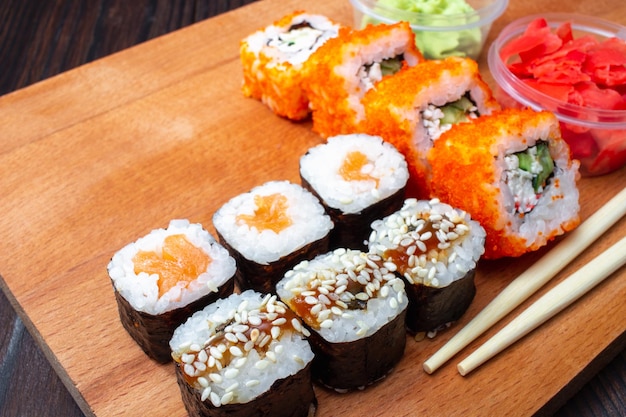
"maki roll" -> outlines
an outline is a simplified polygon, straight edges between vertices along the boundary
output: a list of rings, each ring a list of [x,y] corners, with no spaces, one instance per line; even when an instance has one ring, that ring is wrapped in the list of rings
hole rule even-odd
[[[331,232],[330,249],[341,247],[364,250],[367,246],[366,241],[369,235],[371,222],[392,213],[400,208],[404,199],[404,190],[409,176],[406,162],[402,154],[379,137],[362,134],[333,136],[325,143],[310,149],[300,160],[300,176],[303,187],[318,197],[330,216],[335,226]]]
[[[250,416],[267,417],[313,417],[318,403],[312,385],[311,373],[312,351],[305,337],[307,331],[292,312],[274,296],[260,294],[249,290],[221,300],[196,313],[176,329],[170,342],[171,354],[175,363],[177,380],[188,415],[193,417]]]
[[[459,125],[442,135],[436,142],[429,156],[429,161],[432,167],[432,191],[435,196],[470,213],[487,231],[485,258],[515,257],[539,249],[555,237],[575,228],[580,223],[579,210],[579,194],[576,184],[579,177],[577,161],[571,159],[568,145],[561,137],[558,120],[552,113],[543,111],[507,109],[478,119],[473,123]],[[471,194],[458,190],[472,190]]]
[[[169,341],[175,329],[193,313],[220,298],[230,295],[234,290],[235,261],[224,247],[217,242],[200,224],[193,224],[184,219],[171,220],[166,229],[156,229],[115,253],[108,265],[108,272],[113,286],[122,325],[147,355],[159,363],[171,362]]]
[[[299,11],[285,16],[266,28],[257,31],[242,40],[240,47],[240,57],[243,69],[243,85],[242,90],[245,96],[260,100],[278,115],[293,120],[302,120],[309,115],[309,102],[302,85],[302,66],[313,52],[329,39],[337,36],[340,25],[323,16]]]
[[[282,278],[285,272],[302,260],[312,258],[318,254],[328,251],[330,232],[334,225],[317,198],[299,185],[284,181],[271,181],[254,188],[250,191],[236,196],[223,205],[213,216],[213,222],[219,239],[235,259],[237,263],[236,281],[240,289],[252,289],[264,293],[274,292],[276,282]]]
[[[359,30],[341,28],[338,36],[329,40],[317,50],[303,66],[306,82],[306,89],[312,110],[313,130],[325,138],[338,135],[357,132],[356,127],[365,120],[365,111],[361,101],[365,93],[381,80],[398,72],[403,67],[416,65],[424,59],[416,46],[413,32],[406,21],[393,24],[371,25]]]
[[[474,280],[476,265],[484,251],[485,230],[465,212],[443,203],[436,199],[428,200],[419,200],[411,198],[406,200],[401,210],[373,223],[369,244],[369,249],[371,253],[380,257],[388,267],[406,280],[406,290],[409,302],[406,318],[406,328],[410,333],[435,332],[460,318],[471,304],[476,292]]]
[[[413,197],[429,199],[430,166],[427,160],[427,155],[433,143],[444,131],[448,130],[455,124],[470,121],[482,115],[487,115],[500,108],[489,87],[482,79],[476,62],[467,58],[451,57],[446,59],[434,61],[426,61],[381,81],[376,88],[368,91],[363,99],[366,117],[362,131],[375,135],[379,135],[399,149],[406,157],[411,175],[408,194]]]
[[[378,256],[352,249],[337,249],[332,252],[318,256],[310,261],[303,261],[286,273],[284,278],[277,285],[277,293],[282,301],[302,319],[310,332],[309,340],[315,355],[313,362],[313,377],[322,384],[339,392],[363,388],[385,377],[399,361],[403,355],[406,341],[404,322],[408,302],[403,283]]]

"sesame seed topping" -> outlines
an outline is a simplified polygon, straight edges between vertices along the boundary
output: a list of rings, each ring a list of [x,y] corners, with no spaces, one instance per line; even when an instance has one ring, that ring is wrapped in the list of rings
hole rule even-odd
[[[172,352],[172,358],[179,363],[188,383],[196,389],[201,397],[215,404],[225,404],[239,397],[240,393],[239,383],[231,384],[229,383],[244,376],[241,386],[248,377],[250,368],[265,369],[278,363],[278,355],[285,349],[280,343],[283,334],[296,333],[302,335],[301,341],[308,333],[293,312],[287,309],[284,303],[275,296],[265,297],[260,308],[251,309],[251,303],[243,302],[221,315],[216,321],[206,320],[211,333],[203,343],[176,343],[182,350]],[[264,359],[255,360],[248,364],[248,354],[253,350],[257,352],[256,356]],[[288,343],[293,344],[292,339],[288,337]],[[301,366],[292,361],[293,366]],[[227,385],[224,381],[229,381]]]

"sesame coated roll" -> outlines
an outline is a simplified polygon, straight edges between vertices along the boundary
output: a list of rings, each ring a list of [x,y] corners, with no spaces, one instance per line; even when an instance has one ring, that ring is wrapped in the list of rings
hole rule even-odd
[[[399,211],[373,223],[369,244],[370,253],[379,256],[389,268],[393,270],[406,281],[406,287],[409,303],[406,319],[407,330],[412,333],[438,331],[461,317],[470,305],[475,295],[474,275],[477,263],[484,252],[485,230],[464,211],[454,208],[435,199],[429,200],[419,200],[410,198],[406,200],[403,206]]]
[[[277,293],[281,300],[301,318],[310,333],[309,340],[315,355],[313,362],[313,377],[322,384],[339,392],[344,392],[365,387],[385,377],[401,358],[404,352],[406,336],[404,325],[406,309],[408,304],[403,281],[387,268],[380,257],[356,250],[340,248],[326,254],[320,255],[309,261],[303,261],[286,273],[284,278],[277,285]]]
[[[491,259],[505,257],[516,257],[543,247],[554,238],[574,228],[580,223],[579,210],[579,194],[576,184],[579,177],[577,161],[571,159],[567,143],[562,139],[557,118],[551,112],[538,112],[528,109],[524,110],[506,109],[478,119],[471,123],[461,124],[446,132],[436,141],[429,155],[429,160],[432,167],[432,193],[443,201],[465,210],[487,230],[485,257]]]
[[[342,134],[354,133],[359,125],[365,118],[365,111],[361,101],[365,93],[376,85],[379,81],[396,73],[402,68],[416,65],[424,59],[416,46],[414,36],[408,23],[401,22],[393,24],[371,25],[359,30],[342,27],[338,36],[329,40],[317,50],[303,66],[306,89],[312,110],[313,130],[325,138]]]
[[[196,313],[176,329],[170,342],[171,354],[175,362],[177,380],[188,415],[194,417],[310,417],[314,415],[317,405],[311,377],[311,365],[313,353],[306,339],[307,332],[298,319],[276,296],[266,295],[248,290],[217,302]]]
[[[108,271],[114,290],[121,322],[124,328],[149,357],[160,363],[170,362],[171,358],[168,343],[174,331],[188,316],[220,298],[229,296],[234,290],[235,261],[224,247],[217,242],[200,224],[193,224],[183,219],[171,220],[166,229],[157,229],[127,245],[115,253],[108,265]]]
[[[249,35],[240,43],[240,55],[243,71],[243,82],[242,91],[245,96],[260,100],[278,115],[293,120],[301,120],[309,116],[309,102],[302,85],[302,66],[313,52],[329,39],[337,36],[340,25],[321,15],[297,11],[284,17],[270,25]]]
[[[370,134],[381,136],[401,151],[407,159],[411,176],[407,192],[409,196],[419,198],[430,198],[430,166],[427,159],[427,155],[433,144],[441,134],[455,124],[465,122],[490,113],[500,108],[487,84],[483,81],[476,62],[467,58],[450,57],[442,60],[424,61],[378,83],[377,87],[368,91],[363,98],[363,104],[366,116],[363,131]]]
[[[384,141],[379,137],[361,134],[332,136],[326,143],[318,145],[308,150],[300,159],[300,174],[303,187],[318,197],[335,225],[331,232],[330,245],[332,249],[340,247],[365,250],[367,246],[366,241],[369,235],[371,222],[392,213],[400,208],[404,199],[404,191],[409,175],[406,162],[402,154],[390,144]]]

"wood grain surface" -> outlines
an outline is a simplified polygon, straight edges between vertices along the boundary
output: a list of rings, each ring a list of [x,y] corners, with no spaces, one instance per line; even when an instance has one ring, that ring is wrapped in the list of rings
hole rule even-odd
[[[297,1],[264,0],[93,62],[0,98],[0,121],[4,127],[0,144],[2,232],[0,267],[3,290],[86,415],[185,415],[171,367],[152,364],[121,329],[106,269],[107,260],[119,248],[156,227],[163,227],[171,218],[185,217],[211,228],[211,214],[230,197],[270,179],[298,180],[297,157],[322,139],[313,134],[308,123],[295,124],[278,118],[257,102],[241,97],[237,44],[242,36],[301,6]],[[421,363],[544,250],[513,262],[506,260],[484,263],[479,267],[477,299],[461,322],[433,340],[417,343],[410,339],[406,356],[391,376],[368,390],[341,396],[318,388],[319,415],[527,415],[550,412],[625,346],[626,282],[623,270],[527,338],[466,379],[459,376],[453,366],[446,366],[431,377],[421,371]],[[626,184],[625,169],[608,176],[580,181],[584,218]],[[608,2],[572,3],[572,10],[626,22],[624,8]],[[554,280],[559,281],[626,233],[623,221]],[[494,27],[492,36],[512,18],[552,7],[562,11],[563,6],[548,2],[513,3]],[[325,0],[306,8],[351,23],[349,3]],[[19,323],[4,334],[25,334]],[[137,26],[132,29],[145,37],[147,29]],[[63,13],[56,8],[48,13]]]

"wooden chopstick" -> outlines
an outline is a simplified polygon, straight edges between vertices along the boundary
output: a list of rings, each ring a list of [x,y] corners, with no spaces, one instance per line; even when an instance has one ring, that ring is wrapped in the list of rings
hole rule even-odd
[[[626,263],[626,236],[545,294],[470,355],[457,365],[458,370],[461,375],[466,375],[514,343],[571,304],[606,278]]]
[[[562,241],[515,279],[476,316],[441,348],[423,363],[423,367],[426,372],[431,374],[475,339],[514,309],[545,284],[607,230],[626,214],[626,187],[574,230],[570,232]]]

